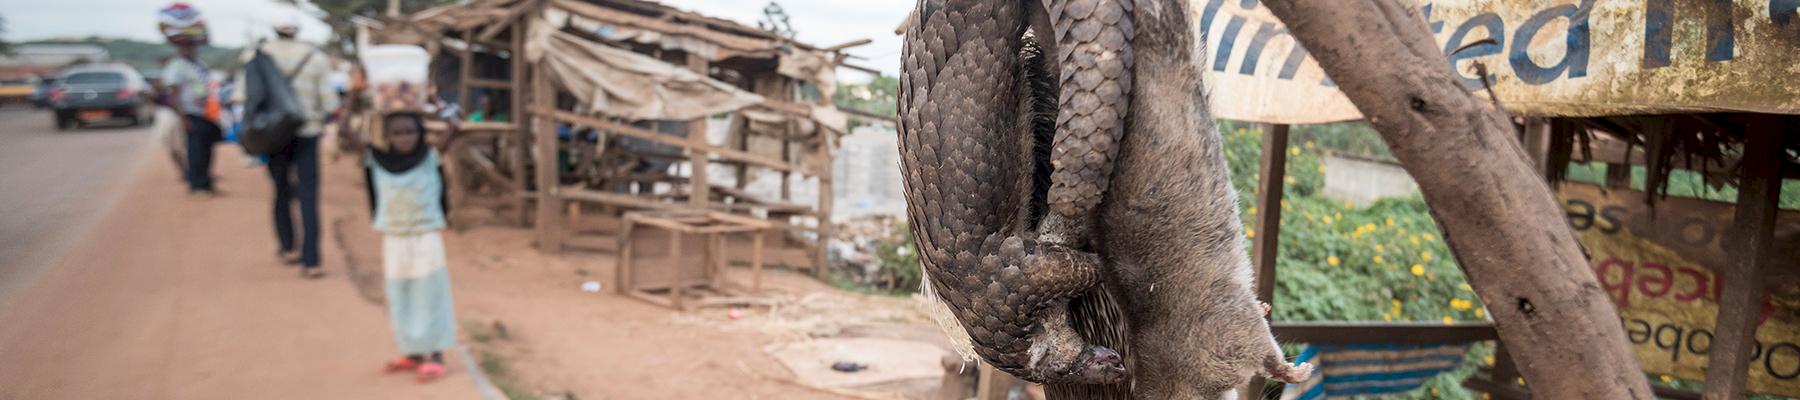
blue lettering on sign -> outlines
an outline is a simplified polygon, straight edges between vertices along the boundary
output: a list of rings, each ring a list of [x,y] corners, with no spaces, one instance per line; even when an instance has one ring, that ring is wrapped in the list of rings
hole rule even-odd
[[[1444,53],[1453,72],[1462,82],[1465,88],[1472,90],[1477,89],[1482,86],[1480,77],[1466,76],[1463,72],[1454,70],[1458,61],[1502,53],[1505,43],[1504,25],[1501,17],[1494,13],[1490,12],[1477,15],[1465,22],[1454,31],[1445,43]],[[1496,42],[1472,46],[1459,52],[1451,54],[1466,43],[1465,38],[1476,28],[1483,28],[1487,36]],[[1490,72],[1489,79],[1493,76]]]
[[[1548,83],[1560,77],[1566,69],[1570,78],[1585,77],[1590,45],[1589,24],[1588,19],[1594,0],[1583,0],[1580,5],[1568,4],[1548,8],[1539,12],[1530,18],[1515,31],[1512,41],[1513,47],[1507,56],[1516,76],[1523,82],[1530,85],[1540,85]],[[1566,18],[1570,21],[1566,39],[1566,51],[1561,60],[1550,66],[1540,66],[1530,59],[1528,52],[1529,45],[1540,29],[1555,18]]]
[[[1214,62],[1213,69],[1221,72],[1225,71],[1230,59],[1230,55],[1233,49],[1237,35],[1241,30],[1246,18],[1241,16],[1233,15],[1227,23],[1225,30],[1222,34],[1219,46]]]
[[[1734,42],[1734,29],[1731,14],[1731,0],[1712,0],[1709,4],[1703,2],[1707,7],[1707,12],[1705,18],[1707,50],[1706,55],[1707,61],[1725,61],[1733,58]]]
[[[1238,72],[1243,75],[1253,75],[1263,49],[1270,39],[1279,35],[1283,36],[1287,35],[1285,29],[1279,28],[1275,23],[1261,23],[1253,37],[1245,54],[1243,62]]]
[[[1670,65],[1670,48],[1673,40],[1672,33],[1674,10],[1673,0],[1645,0],[1645,13],[1644,54],[1640,65],[1646,69],[1665,67]]]
[[[1788,30],[1794,35],[1790,39],[1795,47],[1800,47],[1800,0],[1770,0],[1768,8],[1773,22],[1777,27]]]

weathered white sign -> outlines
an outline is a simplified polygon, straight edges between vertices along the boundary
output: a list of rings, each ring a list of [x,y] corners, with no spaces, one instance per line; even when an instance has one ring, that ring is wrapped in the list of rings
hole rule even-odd
[[[1488,96],[1471,64],[1482,63],[1496,93],[1510,113],[1529,116],[1588,116],[1721,111],[1800,114],[1800,0],[1400,0],[1416,3],[1414,10],[1432,31],[1448,62],[1470,90]],[[1332,84],[1317,64],[1258,0],[1193,0],[1193,11],[1207,42],[1204,64],[1216,116],[1226,119],[1276,123],[1314,123],[1360,119],[1360,113]]]

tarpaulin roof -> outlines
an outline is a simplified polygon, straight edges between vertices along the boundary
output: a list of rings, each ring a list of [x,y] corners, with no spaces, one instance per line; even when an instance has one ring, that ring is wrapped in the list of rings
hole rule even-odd
[[[711,114],[736,110],[763,101],[762,97],[693,71],[664,62],[648,56],[586,40],[575,35],[554,30],[545,24],[533,24],[526,51],[527,60],[538,63],[548,70],[552,78],[588,107],[587,111],[636,120],[686,120],[703,118]]]

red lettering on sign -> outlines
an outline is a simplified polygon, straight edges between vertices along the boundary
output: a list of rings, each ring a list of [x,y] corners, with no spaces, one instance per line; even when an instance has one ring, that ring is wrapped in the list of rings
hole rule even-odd
[[[1645,279],[1640,279],[1637,286],[1640,291],[1648,297],[1662,297],[1670,291],[1672,282],[1672,278],[1670,268],[1666,265],[1654,262],[1645,262],[1642,266],[1652,272],[1659,273],[1660,278],[1651,278],[1652,275],[1647,274]],[[1658,287],[1653,290],[1653,286]]]

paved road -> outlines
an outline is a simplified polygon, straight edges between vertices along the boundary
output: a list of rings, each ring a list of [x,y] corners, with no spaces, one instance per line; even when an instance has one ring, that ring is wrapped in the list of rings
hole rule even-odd
[[[101,127],[67,131],[55,131],[49,111],[13,106],[0,109],[0,303],[23,282],[27,281],[80,237],[116,196],[122,184],[151,148],[147,128]]]
[[[380,374],[380,365],[397,353],[382,306],[363,300],[347,277],[339,250],[328,242],[324,252],[328,279],[308,281],[277,261],[268,218],[271,190],[261,169],[244,168],[232,146],[219,146],[215,171],[224,197],[207,199],[188,196],[175,170],[141,128],[52,133],[40,112],[0,111],[0,186],[0,236],[11,293],[0,297],[0,399],[469,399],[481,397],[463,358],[453,355],[449,378],[424,386],[406,377]],[[339,191],[327,195],[357,199],[357,193]]]

